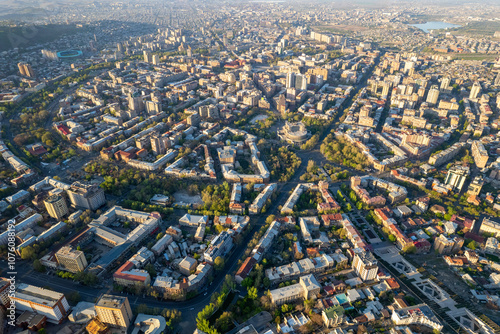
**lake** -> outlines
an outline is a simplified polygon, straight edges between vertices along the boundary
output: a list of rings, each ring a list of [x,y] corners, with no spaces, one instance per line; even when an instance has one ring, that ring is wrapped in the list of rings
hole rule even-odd
[[[428,33],[432,30],[440,29],[453,28],[460,27],[460,25],[453,24],[444,22],[434,21],[430,21],[432,22],[427,22],[423,24],[412,24],[411,26],[418,28],[422,30],[427,33]]]

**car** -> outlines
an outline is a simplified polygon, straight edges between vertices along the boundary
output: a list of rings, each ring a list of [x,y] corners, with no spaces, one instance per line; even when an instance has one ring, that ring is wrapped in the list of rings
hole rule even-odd
[[[192,310],[190,311],[194,310],[194,307],[189,309]]]
[[[204,296],[206,296],[208,292],[206,292],[205,291]]]

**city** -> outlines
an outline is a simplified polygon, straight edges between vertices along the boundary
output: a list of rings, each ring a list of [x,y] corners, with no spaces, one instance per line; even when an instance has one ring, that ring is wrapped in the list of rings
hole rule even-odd
[[[125,333],[270,334],[317,333],[338,334],[371,333],[500,333],[500,5],[497,1],[467,2],[426,1],[406,2],[293,0],[285,1],[231,1],[207,0],[180,1],[22,2],[0,0],[0,320],[0,333]]]

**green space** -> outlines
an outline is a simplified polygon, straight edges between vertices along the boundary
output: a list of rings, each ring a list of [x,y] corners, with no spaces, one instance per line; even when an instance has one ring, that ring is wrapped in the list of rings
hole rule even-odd
[[[69,36],[78,32],[78,29],[75,24],[49,24],[47,25],[31,25],[11,27],[9,26],[0,26],[0,51],[5,51],[15,47],[25,48],[42,43],[46,43],[54,41],[62,36]]]
[[[484,21],[480,22],[469,22],[468,24],[458,28],[453,29],[449,29],[449,31],[458,33],[459,34],[465,34],[481,36],[481,37],[488,36],[493,36],[496,31],[500,31],[500,22],[494,21],[489,21],[485,22]]]
[[[330,161],[359,170],[363,170],[364,168],[370,166],[366,158],[358,148],[343,138],[336,138],[333,134],[329,134],[325,139],[320,149],[322,154]]]
[[[296,171],[299,167],[301,163],[301,159],[292,151],[284,147],[280,147],[276,145],[266,145],[259,148],[266,158],[266,163],[270,171],[271,181],[286,182],[292,178]]]

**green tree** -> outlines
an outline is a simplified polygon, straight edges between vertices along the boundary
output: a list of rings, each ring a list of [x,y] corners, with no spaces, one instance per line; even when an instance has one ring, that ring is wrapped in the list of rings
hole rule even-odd
[[[33,263],[33,268],[37,271],[42,273],[45,272],[46,269],[45,268],[41,263],[39,259],[35,259]]]
[[[264,287],[267,289],[270,287],[271,283],[269,278],[268,277],[264,277],[263,282]]]
[[[467,244],[467,248],[472,249],[470,250],[475,250],[477,246],[477,243],[473,240],[471,241]]]
[[[81,299],[81,297],[78,291],[73,291],[67,295],[68,302],[72,305],[76,305]]]
[[[253,286],[253,279],[250,277],[246,277],[241,283],[242,286],[246,288],[251,287],[249,286]]]
[[[215,270],[219,271],[223,269],[225,264],[225,260],[222,257],[218,256],[214,261],[214,266]]]
[[[231,312],[223,312],[221,316],[216,320],[215,325],[216,329],[222,333],[227,333],[228,331],[231,327],[233,323],[233,316]]]
[[[315,301],[313,300],[304,300],[304,306],[306,311],[309,312],[311,311],[315,304]]]
[[[266,224],[270,224],[276,219],[275,215],[269,215],[266,219]]]
[[[253,286],[251,286],[247,288],[248,294],[249,295],[247,295],[249,299],[253,300],[257,299],[258,295],[257,288]]]
[[[29,246],[22,248],[21,253],[21,258],[24,260],[30,259],[34,257],[35,256],[35,252],[32,246]]]
[[[156,272],[153,264],[150,263],[148,264],[143,268],[149,273],[149,275],[152,277],[156,276]]]

